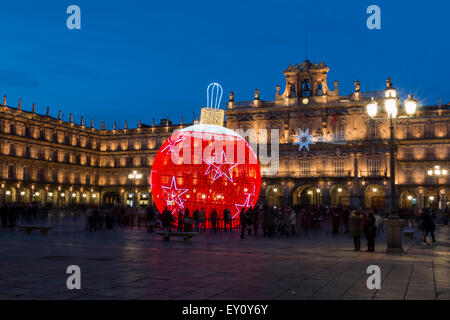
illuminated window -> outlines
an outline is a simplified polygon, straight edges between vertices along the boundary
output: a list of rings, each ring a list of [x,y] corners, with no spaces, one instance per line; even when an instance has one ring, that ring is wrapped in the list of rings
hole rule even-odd
[[[344,175],[344,161],[335,161],[334,164],[334,171],[335,175],[340,176]]]
[[[368,162],[368,170],[370,174],[379,174],[380,172],[380,160],[376,159],[369,159]]]
[[[300,165],[300,169],[302,176],[309,176],[311,173],[311,163],[309,162],[301,162]]]

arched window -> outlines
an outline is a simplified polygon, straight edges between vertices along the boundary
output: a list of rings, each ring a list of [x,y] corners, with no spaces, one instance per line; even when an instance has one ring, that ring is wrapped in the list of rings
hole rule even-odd
[[[311,95],[310,80],[311,79],[307,78],[303,80],[302,87],[303,96],[306,97],[312,96]]]
[[[291,85],[290,88],[290,97],[295,97],[297,96],[296,91],[296,89],[294,85]]]
[[[317,83],[316,94],[318,96],[322,96],[323,94],[323,87],[321,82],[319,82]]]

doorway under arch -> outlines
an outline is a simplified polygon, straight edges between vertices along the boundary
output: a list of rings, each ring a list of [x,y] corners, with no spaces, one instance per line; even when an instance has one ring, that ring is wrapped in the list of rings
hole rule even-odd
[[[331,199],[331,203],[334,207],[339,205],[344,206],[349,206],[350,204],[350,193],[348,189],[345,185],[336,185],[332,187],[330,194]]]
[[[411,191],[404,191],[406,192],[402,192],[400,196],[400,208],[417,208],[417,204],[418,198],[416,193]]]
[[[278,185],[271,185],[267,187],[266,192],[266,202],[268,206],[275,206],[280,207],[282,203],[283,192],[282,191],[281,187]]]
[[[322,205],[322,195],[319,188],[315,188],[311,185],[303,185],[296,188],[293,193],[293,207],[305,207],[313,205],[318,206]]]
[[[377,184],[372,184],[367,186],[364,192],[365,198],[365,207],[367,208],[371,208],[379,210],[384,210],[385,208],[385,192],[382,186],[381,186]]]

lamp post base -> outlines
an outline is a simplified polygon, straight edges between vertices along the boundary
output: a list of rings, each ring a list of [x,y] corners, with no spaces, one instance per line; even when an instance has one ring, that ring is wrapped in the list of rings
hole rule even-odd
[[[384,222],[387,227],[387,253],[400,253],[404,252],[403,248],[402,247],[402,227],[404,223],[404,219],[385,219]]]

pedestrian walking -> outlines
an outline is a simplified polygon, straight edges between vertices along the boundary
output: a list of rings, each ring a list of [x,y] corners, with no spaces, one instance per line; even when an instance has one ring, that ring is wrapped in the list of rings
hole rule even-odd
[[[196,209],[193,214],[194,226],[194,231],[197,232],[199,231],[199,221],[200,223],[199,211],[200,210]]]
[[[184,216],[182,211],[180,210],[178,214],[177,225],[177,231],[182,231],[183,229],[183,222]]]
[[[2,223],[2,228],[6,228],[8,225],[8,213],[9,209],[8,205],[4,204],[3,204],[0,210],[1,219]]]
[[[252,218],[253,214],[252,211],[253,211],[251,207],[248,209],[245,214],[246,218],[246,222],[245,223],[248,235],[249,236],[251,235],[252,229]]]
[[[156,217],[155,212],[153,206],[149,205],[147,208],[146,214],[147,226],[147,232],[154,232],[154,228],[156,224],[155,219],[156,221]]]
[[[424,231],[424,237],[423,244],[426,245],[427,243],[427,237],[429,232],[432,238],[432,243],[435,244],[436,242],[434,233],[435,227],[435,223],[428,209],[429,208],[425,208],[423,213],[422,216],[422,227]]]
[[[375,239],[377,231],[376,228],[376,219],[372,210],[368,211],[368,216],[366,220],[364,225],[364,229],[367,240],[368,252],[374,252],[375,250]]]
[[[217,230],[217,211],[214,207],[211,213],[210,220],[211,218],[211,224],[212,230],[215,234]]]
[[[260,221],[260,215],[261,211],[259,207],[255,207],[253,211],[252,222],[253,220],[253,232],[255,236],[257,235]]]
[[[332,223],[333,229],[332,234],[335,235],[339,233],[340,217],[339,211],[338,211],[334,213],[332,217]]]
[[[290,232],[291,230],[292,235],[295,235],[296,231],[296,225],[297,217],[296,212],[292,209],[289,216]]]
[[[170,231],[173,220],[172,212],[166,207],[165,208],[162,213],[161,219],[163,230],[167,230]]]
[[[247,218],[245,208],[242,208],[240,214],[241,233],[240,236],[241,239],[244,239],[244,236],[246,228],[246,224]]]
[[[351,230],[354,242],[354,247],[355,247],[354,251],[360,251],[360,242],[361,230],[362,218],[362,214],[363,213],[358,210],[354,210],[352,213],[351,220],[351,226],[352,226]]]
[[[187,208],[186,208],[184,216],[183,224],[184,228],[183,232],[192,232],[193,230],[193,220],[190,215],[189,209]]]

